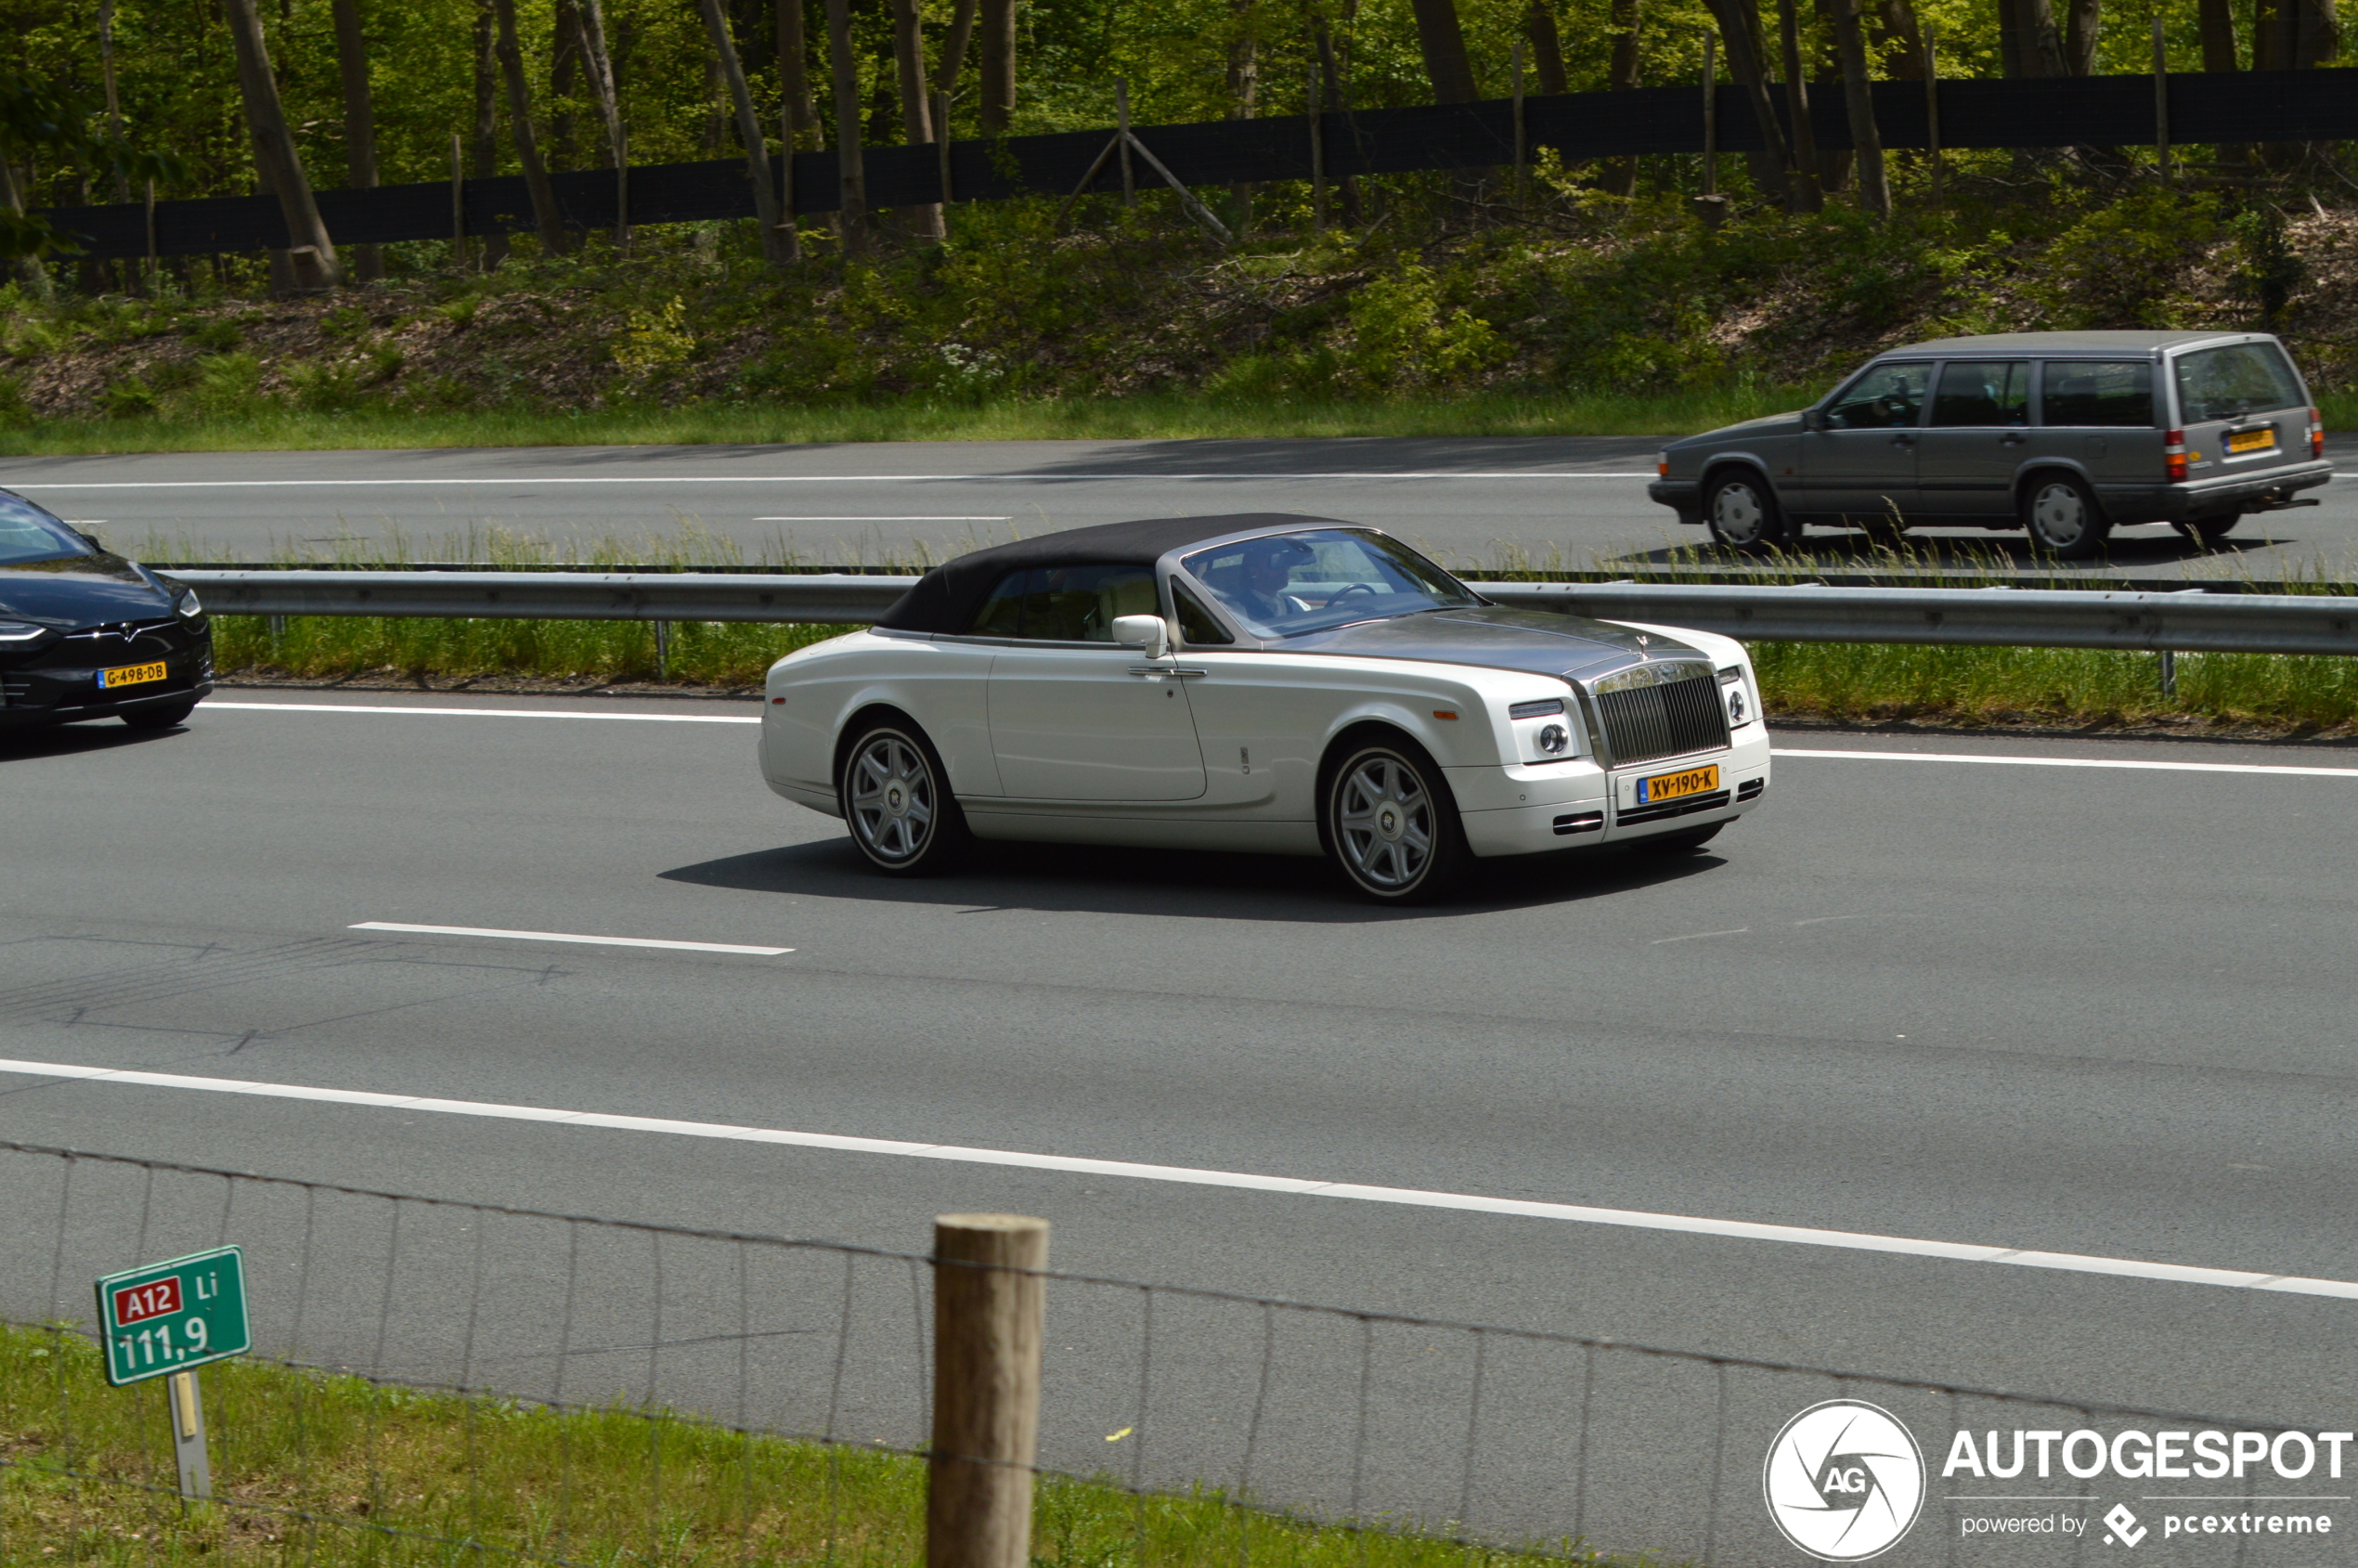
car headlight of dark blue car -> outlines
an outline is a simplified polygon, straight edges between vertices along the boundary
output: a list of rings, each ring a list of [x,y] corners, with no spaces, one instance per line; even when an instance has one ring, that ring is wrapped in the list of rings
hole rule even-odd
[[[15,620],[0,619],[0,649],[24,646],[37,641],[47,633],[50,628],[37,624]]]
[[[178,616],[190,620],[201,618],[204,613],[201,601],[193,590],[182,589],[179,592],[175,607]]]

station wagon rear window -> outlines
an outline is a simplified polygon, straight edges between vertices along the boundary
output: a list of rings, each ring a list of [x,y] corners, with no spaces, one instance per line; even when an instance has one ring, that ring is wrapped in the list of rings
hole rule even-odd
[[[2188,424],[2306,406],[2306,399],[2281,349],[2273,343],[2245,343],[2195,351],[2176,357],[2175,371],[2182,420]]]
[[[2141,360],[2118,362],[2084,361],[2046,361],[2043,368],[2041,423],[2050,426],[2153,427],[2153,365]]]
[[[1260,637],[1288,637],[1342,625],[1481,603],[1451,577],[1405,546],[1382,537],[1342,530],[1308,530],[1222,545],[1184,557],[1182,564],[1231,614]]]

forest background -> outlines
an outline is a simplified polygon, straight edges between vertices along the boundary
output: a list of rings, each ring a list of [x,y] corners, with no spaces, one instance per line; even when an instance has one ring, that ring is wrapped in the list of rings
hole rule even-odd
[[[476,242],[417,241],[342,258],[361,287],[298,294],[258,256],[49,266],[0,288],[0,415],[10,447],[595,438],[828,434],[1282,433],[1356,429],[1667,431],[1771,408],[1885,343],[1939,332],[2045,327],[2239,324],[2283,330],[2336,410],[2358,371],[2350,279],[2358,223],[2339,148],[2182,149],[2167,181],[2146,148],[1962,154],[1892,153],[1883,198],[1850,154],[1720,160],[1726,221],[1703,222],[1701,159],[1682,155],[1568,165],[1544,155],[1529,179],[1392,175],[1339,188],[1322,213],[1300,181],[1200,193],[1238,238],[1214,242],[1163,192],[1063,206],[1047,200],[888,213],[856,250],[835,221],[806,217],[785,266],[751,221]],[[767,153],[839,144],[847,109],[864,145],[930,140],[931,88],[948,86],[956,138],[1109,125],[1121,83],[1135,123],[1299,112],[1314,89],[1336,109],[1506,96],[1519,65],[1532,92],[1701,83],[1705,46],[1781,95],[1785,75],[1839,81],[1848,22],[1871,77],[2080,74],[2151,71],[2157,20],[2173,71],[2329,67],[2339,54],[2333,0],[717,0]],[[5,0],[0,11],[21,76],[71,102],[91,136],[168,158],[162,197],[248,194],[259,189],[230,22],[253,13],[310,185],[448,179],[455,138],[469,176],[516,172],[526,143],[553,170],[611,164],[589,32],[601,32],[631,164],[743,155],[727,71],[699,0],[604,0],[590,30],[579,0]],[[0,154],[23,208],[136,197],[127,164],[0,132]],[[501,77],[499,11],[513,17],[515,80]],[[1843,93],[1820,89],[1812,112],[1840,118]],[[367,104],[356,121],[349,70],[359,61]]]

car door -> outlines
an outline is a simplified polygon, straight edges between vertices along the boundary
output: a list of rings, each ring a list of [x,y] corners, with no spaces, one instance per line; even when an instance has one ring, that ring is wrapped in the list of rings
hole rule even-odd
[[[1182,667],[1173,657],[1153,660],[1111,641],[1111,622],[1120,615],[1160,613],[1152,571],[1146,567],[1078,564],[1013,571],[993,589],[974,626],[976,634],[1000,639],[987,687],[991,744],[1005,797],[1100,803],[1192,800],[1204,794],[1206,779]]]
[[[2031,456],[2053,458],[2090,476],[2102,501],[2108,484],[2125,484],[2146,490],[2163,474],[2162,434],[2155,420],[2155,367],[2151,359],[2052,359],[2041,363],[2038,389],[2039,417]]]
[[[1930,361],[1902,361],[1872,365],[1825,406],[1799,443],[1805,512],[1860,519],[1911,513],[1919,509],[1918,467],[1919,430],[1932,369]]]
[[[1941,365],[1927,422],[1918,440],[1919,508],[1926,517],[1981,518],[2011,514],[2015,509],[2013,485],[2029,441],[2031,361],[2026,360],[1956,360]]]

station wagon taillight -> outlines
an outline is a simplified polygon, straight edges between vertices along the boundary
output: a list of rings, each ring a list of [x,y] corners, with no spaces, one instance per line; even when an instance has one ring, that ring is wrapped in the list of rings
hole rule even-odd
[[[2166,432],[2165,442],[2165,474],[2168,481],[2173,483],[2184,482],[2188,477],[2189,470],[2184,431],[2173,429]]]
[[[2310,421],[2308,430],[2310,452],[2313,460],[2322,458],[2324,454],[2324,434],[2321,410],[2313,406],[2310,410]]]
[[[1667,450],[1662,450],[1657,453],[1657,477],[1667,478],[1669,468]]]

